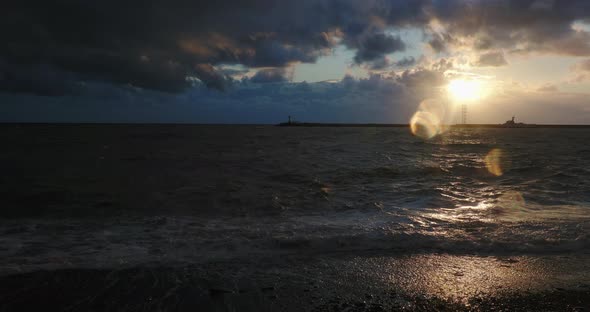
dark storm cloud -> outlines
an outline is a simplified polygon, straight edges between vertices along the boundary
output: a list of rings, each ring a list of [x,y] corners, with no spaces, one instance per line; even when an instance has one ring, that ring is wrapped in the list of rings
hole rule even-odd
[[[386,56],[382,56],[377,59],[370,62],[369,61],[369,66],[368,66],[370,70],[379,71],[386,70],[390,68],[391,67],[391,63],[390,59]]]
[[[78,88],[76,80],[74,75],[56,69],[47,65],[19,65],[9,64],[0,60],[0,91],[15,93],[29,93],[42,96],[58,96],[72,93]]]
[[[381,33],[369,35],[356,45],[357,53],[354,58],[355,62],[358,64],[368,61],[372,61],[379,58],[383,57],[384,55],[398,51],[405,51],[405,45],[401,38]]]
[[[447,52],[447,46],[455,42],[452,37],[451,35],[445,33],[443,34],[436,34],[432,35],[432,37],[428,42],[429,45],[435,52],[440,53]]]
[[[395,62],[395,65],[398,67],[409,67],[415,65],[416,61],[414,57],[410,56],[411,57],[405,57]]]
[[[82,81],[100,81],[170,92],[184,90],[192,85],[189,77],[196,77],[212,87],[223,89],[225,79],[211,69],[224,64],[241,64],[248,67],[284,67],[296,62],[314,63],[321,55],[329,53],[339,40],[349,47],[357,50],[358,61],[375,59],[402,46],[401,39],[383,34],[386,26],[411,24],[421,14],[423,1],[382,1],[378,0],[360,1],[305,0],[301,1],[251,0],[188,1],[184,0],[146,2],[137,0],[123,2],[111,0],[93,2],[24,0],[5,4],[0,12],[0,33],[3,39],[0,55],[7,63],[35,66],[46,66],[75,74]],[[10,90],[28,90],[31,86],[15,87]],[[15,84],[31,84],[25,79],[19,79]],[[8,76],[6,70],[0,75]]]
[[[416,68],[418,69],[406,70],[399,75],[398,80],[401,83],[406,86],[414,88],[424,88],[433,89],[441,86],[447,82],[444,74],[444,70],[437,70],[422,68]]]
[[[403,27],[416,27],[424,30],[432,48],[438,52],[448,51],[448,47],[474,42],[474,48],[489,51],[499,50],[526,53],[534,51],[576,55],[590,55],[590,36],[587,32],[572,29],[572,22],[590,22],[590,2],[586,0],[504,0],[500,1],[434,0],[403,1],[399,0],[313,0],[291,1],[269,0],[224,0],[120,1],[110,0],[89,2],[58,0],[54,1],[22,0],[5,3],[0,12],[0,33],[3,42],[0,48],[0,59],[11,65],[0,68],[4,91],[56,95],[71,92],[79,81],[115,84],[177,93],[192,86],[194,76],[210,87],[225,90],[231,81],[219,68],[224,65],[241,64],[248,68],[285,67],[298,62],[312,63],[339,44],[355,50],[354,62],[368,64],[376,69],[385,68],[384,57],[390,53],[404,50],[406,44],[393,32]],[[62,75],[68,76],[65,86],[54,82]],[[439,23],[441,29],[432,29],[432,21]]]
[[[258,71],[255,75],[251,77],[249,81],[255,83],[267,83],[286,82],[290,80],[288,76],[287,71],[283,68],[271,68],[269,69],[263,69]]]
[[[218,92],[207,87],[200,81],[195,82],[194,88],[180,94],[173,94],[130,88],[123,90],[112,85],[94,82],[89,84],[87,91],[102,97],[93,96],[89,98],[75,96],[34,98],[35,102],[18,100],[15,95],[0,94],[0,120],[71,122],[193,122],[240,123],[276,123],[284,120],[290,115],[301,121],[336,122],[369,122],[398,123],[407,122],[422,97],[395,77],[372,75],[367,78],[355,78],[348,76],[340,81],[333,82],[297,83],[247,83],[228,88],[226,92]],[[36,103],[42,103],[35,111]],[[20,96],[29,99],[25,94]]]
[[[447,29],[442,34],[436,33],[435,40],[441,41],[434,44],[439,48],[450,41],[445,39],[441,40],[441,36],[450,35],[454,38],[470,38],[475,40],[474,48],[484,49],[505,48],[511,51],[524,53],[533,52],[545,52],[577,56],[584,55],[590,55],[590,37],[588,33],[577,30],[572,27],[572,23],[576,21],[589,21],[590,13],[590,2],[583,0],[562,0],[558,1],[536,0],[486,1],[468,1],[452,0],[450,1],[433,1],[433,5],[430,9],[432,15]],[[458,45],[463,44],[458,41],[452,44]]]
[[[223,91],[232,83],[232,78],[219,71],[209,64],[198,64],[193,68],[195,69],[194,73],[198,79],[200,79],[207,87]]]

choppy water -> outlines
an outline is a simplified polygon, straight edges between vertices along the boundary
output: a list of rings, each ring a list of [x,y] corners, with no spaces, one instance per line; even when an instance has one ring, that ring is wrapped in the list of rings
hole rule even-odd
[[[588,254],[590,222],[590,129],[454,129],[430,140],[419,139],[403,128],[283,128],[268,126],[43,126],[4,126],[0,137],[5,149],[0,157],[3,206],[0,221],[0,271],[5,273],[43,268],[78,267],[107,267],[137,263],[175,264],[300,253],[356,252],[360,250],[377,250],[397,253],[442,252],[464,254]]]

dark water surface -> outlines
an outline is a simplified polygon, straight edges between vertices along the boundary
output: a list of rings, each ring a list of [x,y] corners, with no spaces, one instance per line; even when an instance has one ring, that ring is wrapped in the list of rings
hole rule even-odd
[[[220,275],[262,260],[279,266],[281,272],[296,272],[302,280],[325,271],[316,262],[309,276],[301,272],[301,267],[322,258],[328,267],[354,272],[356,268],[379,268],[378,280],[389,280],[382,276],[432,276],[432,267],[441,266],[442,286],[447,275],[459,284],[456,277],[476,275],[477,270],[453,271],[452,267],[488,268],[501,287],[539,270],[531,283],[581,287],[590,283],[587,260],[590,255],[590,129],[454,129],[429,141],[414,137],[405,128],[284,128],[264,126],[112,125],[1,125],[0,130],[0,188],[2,203],[0,214],[0,274],[9,278],[59,270],[122,270],[163,266],[175,270],[189,266],[202,268],[224,262]],[[425,280],[407,289],[448,297],[458,292],[471,297],[469,288],[486,282],[464,281],[454,291],[446,286],[430,292]],[[389,272],[388,260],[398,265],[408,258],[412,265],[400,272]],[[513,266],[521,262],[521,278],[502,272],[503,265]],[[549,270],[553,263],[569,263],[566,268]],[[297,265],[284,264],[293,258]]]

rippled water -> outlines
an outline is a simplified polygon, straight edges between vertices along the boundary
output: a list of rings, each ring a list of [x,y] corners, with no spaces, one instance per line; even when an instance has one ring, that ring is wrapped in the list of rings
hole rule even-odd
[[[589,254],[590,206],[590,129],[453,129],[428,141],[415,137],[406,128],[284,128],[268,126],[38,126],[3,126],[2,145],[11,147],[0,156],[4,174],[1,179],[4,201],[0,226],[0,269],[6,272],[73,266],[96,267],[142,263],[179,263],[296,253],[354,252],[360,250],[379,250],[398,253],[432,252],[502,254]]]

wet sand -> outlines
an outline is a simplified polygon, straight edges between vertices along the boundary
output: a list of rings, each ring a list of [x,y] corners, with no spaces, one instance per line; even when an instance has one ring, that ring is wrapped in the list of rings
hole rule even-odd
[[[0,278],[0,306],[3,311],[24,310],[113,311],[350,311],[587,311],[590,307],[590,257],[546,256],[541,257],[525,256],[508,257],[436,254],[422,254],[399,256],[368,253],[361,255],[332,254],[320,256],[304,255],[275,258],[220,262],[178,267],[122,267],[115,269],[67,269],[8,275]]]

